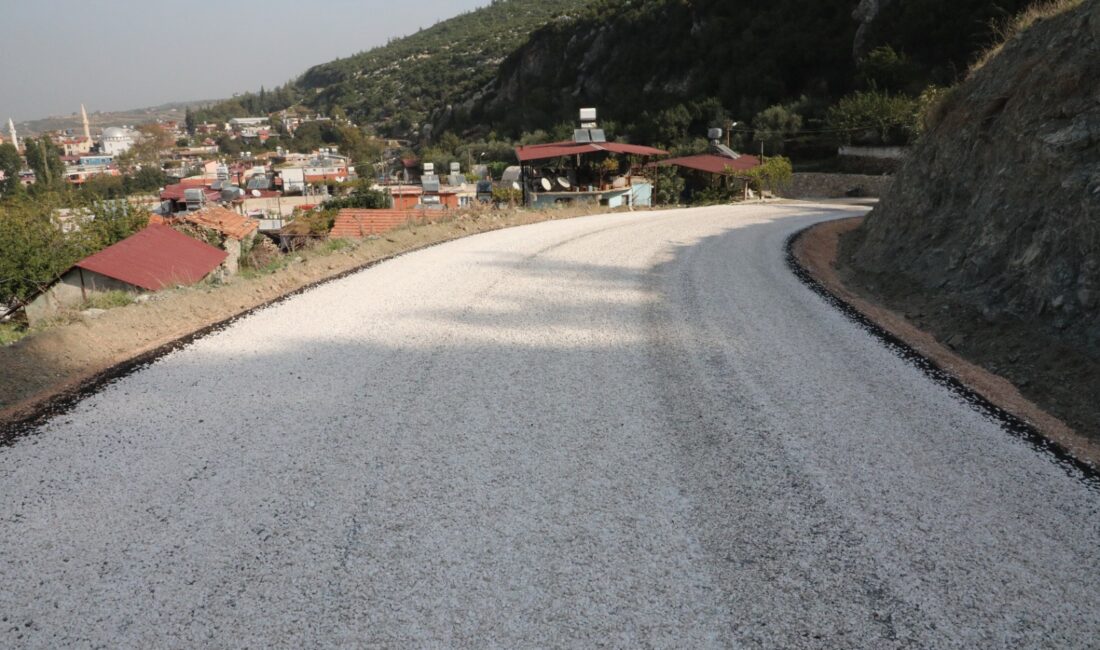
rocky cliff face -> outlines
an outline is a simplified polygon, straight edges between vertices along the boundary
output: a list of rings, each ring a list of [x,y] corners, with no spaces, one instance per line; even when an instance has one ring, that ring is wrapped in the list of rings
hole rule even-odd
[[[771,104],[805,95],[838,96],[848,90],[856,68],[850,52],[857,24],[852,17],[855,0],[823,0],[813,3],[785,0],[761,4],[731,3],[725,0],[653,0],[642,3],[616,0],[569,20],[557,21],[534,33],[526,44],[506,58],[493,80],[469,106],[474,119],[512,130],[540,128],[575,119],[577,106],[598,105],[603,119],[636,123],[641,115],[712,98],[741,115],[750,115]]]
[[[875,280],[882,292],[921,290],[953,304],[970,306],[988,322],[1021,322],[1041,328],[1061,342],[1100,359],[1100,0],[1087,0],[1075,8],[1039,21],[1007,43],[1000,53],[961,84],[940,107],[938,122],[902,166],[889,193],[844,248],[851,268]]]

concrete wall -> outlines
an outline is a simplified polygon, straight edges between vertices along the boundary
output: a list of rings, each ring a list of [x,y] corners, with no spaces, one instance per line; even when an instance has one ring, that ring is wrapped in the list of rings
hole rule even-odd
[[[841,146],[838,150],[838,156],[843,156],[863,158],[879,158],[897,160],[903,159],[910,149],[908,147],[892,146],[894,147]]]
[[[892,181],[893,176],[877,175],[815,173],[794,173],[789,186],[779,193],[784,197],[803,199],[826,198],[842,198],[849,196],[849,192],[858,191],[861,197],[881,197]]]
[[[42,320],[55,316],[61,309],[78,307],[94,294],[117,290],[140,294],[141,289],[127,283],[80,268],[73,268],[67,272],[50,288],[26,306],[25,311],[29,324],[33,325]]]
[[[283,197],[261,198],[245,198],[242,208],[245,213],[261,210],[266,214],[273,214],[280,213],[284,216],[290,216],[296,207],[303,205],[315,205],[320,202],[321,196],[284,196]]]

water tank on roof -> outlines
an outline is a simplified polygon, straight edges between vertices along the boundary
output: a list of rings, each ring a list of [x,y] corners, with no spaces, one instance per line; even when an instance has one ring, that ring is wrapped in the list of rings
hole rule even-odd
[[[439,192],[441,185],[439,178],[435,175],[427,174],[422,176],[421,181],[423,190],[426,192]]]

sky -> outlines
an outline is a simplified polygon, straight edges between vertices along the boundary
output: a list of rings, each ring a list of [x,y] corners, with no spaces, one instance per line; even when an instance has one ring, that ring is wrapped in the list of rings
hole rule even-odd
[[[314,65],[371,48],[476,7],[488,4],[488,0],[417,0],[413,2],[370,0],[266,0],[255,2],[217,2],[209,0],[1,0],[0,5],[0,124],[11,117],[18,121],[78,112],[81,102],[92,112],[142,108],[170,102],[226,98],[235,93],[282,85]]]

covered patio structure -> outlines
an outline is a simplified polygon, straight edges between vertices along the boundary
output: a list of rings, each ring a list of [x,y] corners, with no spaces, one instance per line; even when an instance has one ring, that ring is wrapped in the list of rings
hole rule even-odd
[[[736,153],[727,147],[712,142],[711,152],[707,153],[661,160],[655,164],[662,166],[674,166],[694,172],[696,177],[704,177],[707,184],[715,181],[715,176],[720,177],[727,185],[734,179],[738,179],[741,184],[741,190],[743,198],[748,198],[748,181],[744,176],[744,172],[760,166],[761,162],[757,156]]]
[[[629,164],[622,170],[618,156],[636,156],[644,159],[642,167],[652,158],[669,155],[667,151],[642,145],[599,141],[586,142],[579,139],[568,141],[517,147],[516,154],[521,166],[521,182],[525,205],[535,206],[584,201],[599,203],[611,207],[653,205],[653,184],[645,177],[639,182]],[[584,157],[599,157],[599,161],[586,167],[581,164]]]

